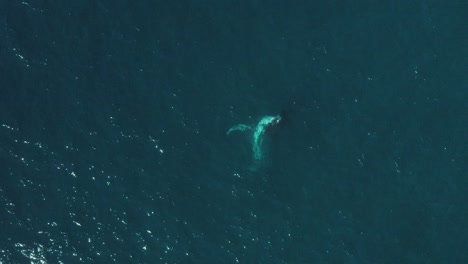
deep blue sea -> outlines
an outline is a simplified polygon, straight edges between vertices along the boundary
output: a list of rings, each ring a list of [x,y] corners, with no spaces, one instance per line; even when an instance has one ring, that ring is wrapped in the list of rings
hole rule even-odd
[[[99,0],[95,1],[0,0],[0,263],[338,263],[351,264],[438,263],[468,263],[468,1],[423,0],[397,1],[288,1],[284,0],[164,1]],[[259,126],[260,119],[282,113],[279,125]],[[253,158],[253,146],[261,142],[262,160]],[[255,131],[263,127],[262,140],[254,140]],[[245,131],[225,132],[239,123]]]

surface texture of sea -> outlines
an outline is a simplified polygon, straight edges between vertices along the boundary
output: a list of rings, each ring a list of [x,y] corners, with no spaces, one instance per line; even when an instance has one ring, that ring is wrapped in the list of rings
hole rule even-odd
[[[467,172],[468,146],[468,5],[467,1],[229,1],[136,1],[132,0],[66,1],[0,0],[0,263],[416,263],[468,263],[468,176]],[[235,124],[255,125],[264,115],[274,115],[285,112],[282,126],[265,134],[261,164],[252,160],[252,131],[225,134]]]

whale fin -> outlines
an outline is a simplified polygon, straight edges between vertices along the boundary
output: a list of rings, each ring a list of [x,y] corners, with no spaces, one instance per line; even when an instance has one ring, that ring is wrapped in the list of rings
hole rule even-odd
[[[234,126],[229,129],[226,133],[226,135],[228,135],[233,132],[235,131],[239,131],[243,132],[248,130],[252,130],[252,127],[244,124],[238,124]]]

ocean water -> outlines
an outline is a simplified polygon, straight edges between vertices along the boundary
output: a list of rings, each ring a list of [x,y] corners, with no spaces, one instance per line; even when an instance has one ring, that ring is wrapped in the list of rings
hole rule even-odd
[[[31,1],[1,0],[0,13],[0,263],[440,263],[467,263],[468,230],[468,106],[468,3],[461,1],[446,3],[438,1],[292,1]],[[252,133],[247,131],[225,135],[229,128],[237,124],[256,125],[263,116],[285,113],[282,124],[264,135],[262,163],[252,159]]]

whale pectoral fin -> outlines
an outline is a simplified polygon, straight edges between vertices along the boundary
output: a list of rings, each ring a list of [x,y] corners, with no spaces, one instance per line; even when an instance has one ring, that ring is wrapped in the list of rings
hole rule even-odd
[[[226,135],[228,135],[233,132],[235,131],[239,131],[243,132],[249,130],[253,129],[251,128],[253,127],[243,124],[239,124],[237,125],[236,125],[230,128],[226,133]]]

